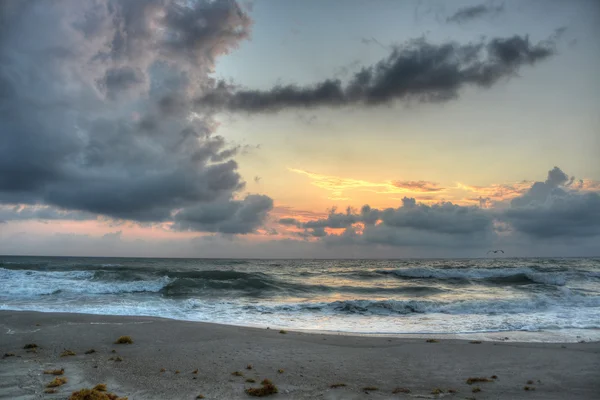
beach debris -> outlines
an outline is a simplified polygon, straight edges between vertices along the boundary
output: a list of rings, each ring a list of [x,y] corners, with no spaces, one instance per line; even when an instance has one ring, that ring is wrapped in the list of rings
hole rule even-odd
[[[396,387],[392,392],[393,394],[404,393],[411,393],[411,390],[407,388],[403,387]]]
[[[431,392],[431,394],[438,395],[438,394],[442,394],[445,392],[442,389],[438,388],[434,388]]]
[[[426,342],[429,343],[438,343],[439,341],[435,339],[427,339]]]
[[[165,368],[161,368],[160,371],[161,373],[166,372],[166,369]]]
[[[91,389],[84,388],[79,390],[72,393],[68,400],[127,400],[127,397],[120,397],[113,393],[105,392],[106,388],[103,390],[99,390],[95,388]]]
[[[245,381],[249,383],[255,383],[256,381],[255,379],[251,378],[247,378]]]
[[[204,399],[205,397],[201,394],[200,394],[196,396],[196,399]]]
[[[76,353],[70,350],[66,349],[60,354],[60,357],[75,356],[76,354]]]
[[[257,388],[248,388],[244,391],[249,395],[255,397],[263,397],[278,393],[278,388],[268,379],[264,379],[261,383],[261,387]]]
[[[532,380],[528,380],[526,383],[530,385],[535,383],[534,382],[533,380]]]
[[[535,389],[535,387],[525,386],[524,385],[524,390],[527,391],[534,391]]]
[[[242,375],[244,374],[239,371],[235,371],[231,373],[231,375],[236,376],[241,376],[239,377],[244,376]]]
[[[472,392],[474,393],[481,392],[481,389],[478,387],[473,387]]]
[[[106,392],[107,390],[107,385],[105,384],[97,384],[92,390],[100,391],[102,392]]]
[[[133,339],[129,336],[121,336],[113,343],[116,344],[133,344]]]
[[[252,370],[253,368],[252,364],[248,364],[246,367],[247,370]]]
[[[348,386],[344,383],[335,383],[330,385],[330,388],[336,388]]]
[[[25,349],[33,349],[38,348],[38,345],[34,343],[29,343],[31,344],[27,344],[22,348]]]
[[[176,370],[175,373],[175,374],[179,374],[180,372],[180,370]]]
[[[485,382],[493,382],[492,380],[486,377],[471,377],[466,380],[466,383],[470,385],[474,383]]]
[[[285,372],[283,369],[278,369],[278,371],[277,372],[281,374]]]
[[[192,374],[198,374],[198,369],[194,369],[196,370],[192,371]]]
[[[35,326],[41,326],[41,324],[37,323],[36,322]]]
[[[13,357],[16,355],[13,353],[5,353],[3,356],[3,358]]]
[[[44,393],[50,394],[57,393],[57,389],[51,388],[46,388],[44,391]]]
[[[480,344],[483,342],[479,340],[474,340],[469,342],[471,344]]]
[[[45,370],[44,369],[43,374],[56,375],[56,376],[61,375],[63,375],[65,370],[62,368],[63,369]]]
[[[83,354],[92,354],[96,352],[96,350],[94,349],[90,349],[88,350]]]
[[[46,387],[51,388],[58,387],[66,383],[67,383],[68,379],[65,377],[56,377],[50,382],[46,385]]]
[[[107,360],[118,362],[120,362],[124,360],[119,356],[115,356],[117,357],[111,357]]]
[[[455,389],[448,389],[447,392],[453,394],[457,393],[458,391]]]
[[[113,349],[112,348],[111,353],[116,353],[116,351],[117,350]]]
[[[368,387],[363,387],[362,390],[365,391],[375,391],[380,390],[376,387],[372,386],[366,386]]]
[[[285,330],[280,330],[279,333],[282,334],[287,334],[287,331]]]

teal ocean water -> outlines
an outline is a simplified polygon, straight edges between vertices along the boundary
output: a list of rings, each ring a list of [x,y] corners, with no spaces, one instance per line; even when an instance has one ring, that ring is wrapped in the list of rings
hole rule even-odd
[[[99,314],[156,316],[183,320],[204,321],[228,324],[367,334],[456,334],[516,331],[544,333],[551,332],[562,340],[576,340],[583,334],[587,338],[600,338],[600,258],[578,258],[556,259],[536,258],[369,260],[237,260],[114,258],[36,257],[0,256],[0,309]]]

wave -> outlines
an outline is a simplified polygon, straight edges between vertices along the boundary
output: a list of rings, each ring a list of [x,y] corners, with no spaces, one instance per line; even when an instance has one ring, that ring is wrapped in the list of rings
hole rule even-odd
[[[348,285],[332,286],[304,283],[280,279],[261,272],[244,272],[232,270],[180,271],[159,270],[150,272],[132,268],[125,268],[121,270],[69,271],[51,271],[11,270],[0,268],[0,283],[5,282],[8,289],[0,296],[15,296],[22,297],[47,295],[63,293],[100,294],[138,293],[143,292],[157,293],[167,297],[201,296],[220,297],[233,296],[237,294],[253,297],[267,297],[272,296],[325,294],[336,292],[360,294],[386,295],[399,294],[422,296],[445,292],[447,290],[430,286],[407,285],[398,287],[360,286]]]
[[[332,314],[390,315],[425,314],[439,313],[446,314],[483,314],[488,315],[530,313],[556,309],[558,307],[572,308],[577,307],[600,307],[600,297],[573,295],[566,298],[552,298],[545,296],[541,296],[534,298],[505,300],[501,299],[467,300],[450,302],[419,300],[371,300],[363,299],[316,303],[299,303],[272,305],[246,305],[245,310],[263,313],[288,313],[321,312]]]
[[[0,281],[3,287],[2,297],[26,297],[48,295],[63,293],[90,294],[110,294],[144,292],[157,292],[170,282],[169,277],[163,277],[150,280],[134,280],[118,282],[94,280],[94,273],[90,271],[54,271],[8,270],[0,267]]]
[[[388,270],[376,270],[377,273],[383,275],[391,275],[401,279],[427,279],[450,280],[462,280],[466,281],[475,280],[486,281],[492,283],[507,284],[529,284],[533,283],[558,286],[564,286],[571,279],[595,279],[600,277],[597,272],[589,271],[540,271],[529,267],[507,268],[472,268],[450,269],[443,269],[427,267],[415,268]]]

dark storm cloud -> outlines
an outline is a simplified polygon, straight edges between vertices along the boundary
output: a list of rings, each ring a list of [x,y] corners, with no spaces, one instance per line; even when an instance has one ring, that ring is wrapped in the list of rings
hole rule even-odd
[[[125,66],[126,67],[112,68],[106,71],[105,76],[98,82],[98,86],[105,91],[108,98],[114,99],[121,92],[130,90],[143,83],[144,81],[144,76],[142,72],[131,67]]]
[[[217,232],[227,234],[246,234],[254,231],[257,226],[261,224],[269,212],[273,207],[273,200],[267,196],[261,195],[249,195],[245,199],[240,201],[232,200],[228,202],[217,202],[200,204],[193,207],[189,207],[174,216],[175,223],[173,227],[176,230],[189,231],[194,231]]]
[[[545,204],[509,208],[502,217],[507,221],[518,231],[537,238],[569,237],[574,238],[600,235],[600,194],[592,193],[577,194],[569,193],[551,195]]]
[[[239,203],[232,199],[245,186],[233,158],[239,149],[213,133],[216,125],[209,113],[200,113],[189,119],[191,102],[203,88],[215,85],[209,75],[218,56],[227,53],[249,34],[250,19],[233,0],[182,2],[170,0],[131,1],[111,0],[94,2],[66,1],[59,2],[7,0],[0,2],[0,135],[0,204],[46,205],[65,210],[147,222],[171,221],[176,212],[180,226],[184,226],[186,214],[193,218],[199,206],[222,207],[222,230],[250,232],[261,224],[268,206],[259,207],[252,201]]]
[[[391,103],[398,100],[426,102],[436,102],[445,101],[458,97],[459,90],[467,86],[490,87],[503,78],[515,77],[520,68],[545,60],[555,53],[553,39],[533,44],[526,37],[515,36],[506,38],[495,38],[488,41],[463,45],[455,43],[433,44],[424,39],[413,40],[406,45],[395,48],[387,58],[372,66],[359,71],[345,84],[339,79],[329,79],[309,86],[279,85],[269,90],[245,90],[220,82],[214,90],[198,98],[195,102],[200,109],[221,109],[254,113],[271,112],[292,108],[335,107],[351,105],[361,105],[374,106]]]
[[[539,239],[558,237],[587,237],[600,235],[600,194],[596,192],[580,192],[574,178],[567,175],[559,167],[555,167],[547,173],[549,174],[545,182],[535,182],[527,192],[511,201],[511,207],[501,214],[500,219],[510,224],[515,230]]]
[[[490,16],[494,16],[504,11],[504,5],[496,6],[483,4],[479,4],[481,5],[470,6],[459,9],[456,13],[446,19],[448,22],[459,23],[459,24],[471,21],[477,19]]]

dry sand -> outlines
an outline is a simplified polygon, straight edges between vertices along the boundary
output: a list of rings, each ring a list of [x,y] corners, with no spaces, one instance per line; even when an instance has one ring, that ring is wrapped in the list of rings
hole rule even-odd
[[[0,359],[0,399],[66,399],[72,391],[106,382],[110,391],[130,399],[195,399],[199,393],[207,399],[251,399],[243,390],[258,386],[261,379],[270,378],[279,389],[279,394],[269,397],[275,399],[410,399],[414,398],[481,399],[600,399],[600,343],[554,344],[536,343],[488,342],[473,344],[468,341],[447,339],[428,344],[424,338],[418,339],[327,335],[249,328],[155,318],[2,311],[0,315],[0,352],[16,355]],[[58,388],[57,394],[44,394],[44,385],[54,377],[42,374],[43,370],[64,368],[68,383]],[[491,382],[467,385],[467,377],[499,377]],[[132,345],[112,344],[120,335],[130,335],[134,341]],[[38,344],[37,352],[28,352],[22,347],[29,343]],[[60,352],[68,348],[78,355],[60,358]],[[396,387],[409,388],[411,393],[391,394]],[[446,393],[437,396],[430,393],[438,387]],[[334,383],[345,383],[346,387],[330,388]],[[108,360],[116,356],[122,357],[122,362]],[[482,390],[478,394],[471,391],[476,385]],[[258,383],[246,383],[246,378],[254,378]],[[525,391],[524,386],[534,387],[535,391]],[[91,348],[97,351],[92,354],[83,354]],[[241,372],[244,377],[231,375],[235,371]],[[448,388],[456,390],[456,394],[447,393]],[[364,391],[365,386],[379,389]]]

